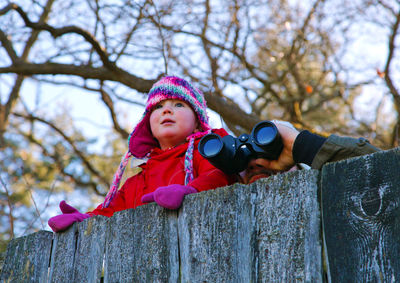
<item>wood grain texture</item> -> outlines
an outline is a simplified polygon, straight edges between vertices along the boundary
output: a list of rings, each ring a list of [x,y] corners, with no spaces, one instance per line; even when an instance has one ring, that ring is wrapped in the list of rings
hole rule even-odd
[[[192,195],[187,198],[179,215],[178,221],[180,252],[180,262],[182,274],[182,282],[191,282],[195,278],[197,282],[321,282],[321,252],[319,207],[317,199],[317,171],[300,171],[288,173],[262,180],[248,186],[238,184],[232,187],[221,188],[214,191]]]
[[[63,232],[54,234],[53,244],[49,276],[49,282],[55,282],[53,283],[64,282],[73,282],[74,272],[74,259],[78,241],[77,225],[76,223],[67,230]]]
[[[251,282],[254,277],[252,268],[254,264],[254,251],[253,247],[254,239],[252,228],[252,207],[250,203],[251,192],[250,188],[237,186],[223,188],[194,195],[187,197],[178,218],[181,275],[181,282]]]
[[[108,222],[105,261],[104,282],[177,282],[179,275],[179,260],[177,224],[177,212],[164,209],[154,204],[150,204],[138,208],[123,211],[116,213],[113,217],[113,221]]]
[[[257,182],[256,217],[255,222],[256,226],[257,268],[257,281],[262,282],[322,282],[322,276],[320,226],[320,219],[319,206],[317,198],[317,189],[318,171],[311,170],[307,171],[297,171],[271,177]]]
[[[55,234],[53,244],[48,282],[140,282],[321,282],[320,216],[317,195],[318,171],[310,170],[286,173],[258,181],[250,185],[237,185],[186,196],[182,208],[177,211],[170,211],[153,204],[118,212],[111,218],[99,217],[92,217],[74,225],[64,232]],[[104,261],[104,279],[100,278]]]
[[[51,251],[53,233],[46,231],[42,231],[12,240],[8,245],[7,248],[6,256],[2,271],[0,275],[0,282],[46,282],[47,278],[49,262]]]
[[[82,222],[77,224],[77,236],[78,242],[76,246],[76,250],[74,260],[74,265],[73,282],[85,282],[89,283],[100,282],[102,276],[104,253],[105,253],[106,233],[107,225],[110,218],[102,216],[95,216],[97,217],[92,217]]]
[[[324,235],[330,278],[331,282],[400,282],[400,210],[399,206],[400,200],[400,149],[390,150],[330,164],[323,167],[321,179]]]
[[[64,232],[54,234],[54,241],[52,253],[52,261],[50,267],[49,278],[49,282],[100,282],[102,274],[104,252],[105,250],[106,232],[106,224],[109,218],[102,216],[97,216],[86,219],[80,223],[76,223]]]

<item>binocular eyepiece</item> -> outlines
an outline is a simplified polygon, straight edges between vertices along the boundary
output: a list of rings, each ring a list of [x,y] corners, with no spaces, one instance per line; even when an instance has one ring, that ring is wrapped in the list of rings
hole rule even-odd
[[[250,135],[246,134],[243,134],[236,138],[229,135],[222,137],[214,133],[208,134],[201,139],[198,146],[198,149],[201,155],[217,168],[228,174],[238,173],[244,170],[247,166],[251,159],[262,158],[273,160],[277,160],[283,148],[282,139],[275,125],[271,122],[267,121],[263,121],[255,125]]]

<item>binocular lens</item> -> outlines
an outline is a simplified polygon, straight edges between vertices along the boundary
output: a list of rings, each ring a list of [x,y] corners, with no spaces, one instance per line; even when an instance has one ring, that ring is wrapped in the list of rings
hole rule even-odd
[[[220,149],[221,145],[220,146],[220,141],[216,139],[209,139],[205,144],[203,148],[204,154],[208,156],[212,156],[218,153]]]
[[[199,149],[202,154],[207,158],[212,157],[219,153],[221,150],[223,143],[218,135],[212,134],[206,135],[200,144]]]
[[[266,126],[268,127],[260,127],[255,133],[255,138],[258,144],[259,143],[261,145],[265,145],[270,143],[275,138],[276,134],[276,132],[274,128],[272,127]]]
[[[238,173],[246,169],[251,159],[262,158],[273,160],[278,159],[283,147],[282,141],[276,126],[271,122],[267,121],[263,121],[254,126],[251,135],[243,134],[236,138],[230,135],[222,137],[214,133],[206,134],[200,141],[198,147],[199,153],[213,165],[228,174],[233,174]]]

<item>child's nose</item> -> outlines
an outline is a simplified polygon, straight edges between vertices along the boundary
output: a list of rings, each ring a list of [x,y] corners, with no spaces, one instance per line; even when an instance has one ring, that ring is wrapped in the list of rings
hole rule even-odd
[[[171,106],[169,105],[165,105],[163,108],[163,114],[168,113],[172,113],[173,111]]]

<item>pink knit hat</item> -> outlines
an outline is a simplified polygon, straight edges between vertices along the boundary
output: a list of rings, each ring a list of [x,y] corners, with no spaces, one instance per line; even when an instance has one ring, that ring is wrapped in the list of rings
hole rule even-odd
[[[169,99],[176,99],[184,101],[190,105],[196,114],[202,131],[189,136],[187,139],[189,143],[185,158],[185,172],[186,170],[185,185],[193,179],[193,155],[194,139],[210,132],[211,128],[208,123],[208,117],[206,112],[207,106],[202,92],[193,86],[187,81],[175,76],[165,76],[153,85],[148,95],[144,114],[129,137],[128,143],[129,149],[122,159],[119,167],[114,176],[113,182],[102,206],[107,208],[118,190],[119,184],[127,164],[130,157],[142,158],[148,155],[151,150],[159,146],[157,140],[153,137],[150,126],[150,115],[153,109],[159,102]]]

